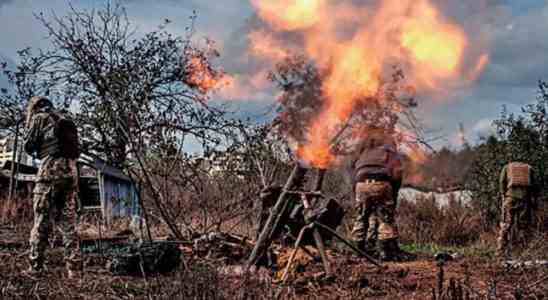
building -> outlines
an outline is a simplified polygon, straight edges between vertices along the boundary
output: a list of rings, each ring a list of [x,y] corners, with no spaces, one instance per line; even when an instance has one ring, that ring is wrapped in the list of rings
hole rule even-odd
[[[78,162],[79,170],[79,178],[80,198],[84,211],[100,211],[103,218],[108,222],[117,217],[131,216],[140,214],[137,187],[131,178],[118,169],[108,165],[100,159],[82,155]],[[20,146],[14,164],[13,159],[13,141],[8,139],[0,141],[0,194],[6,194],[9,189],[9,183],[12,172],[11,171],[13,165],[17,171],[15,176],[16,182],[16,195],[20,198],[29,199],[34,185],[35,175],[39,166],[39,160],[34,159],[23,152]]]
[[[137,187],[131,178],[118,169],[108,165],[103,161],[97,158],[92,158],[84,156],[79,160],[80,184],[80,196],[84,209],[91,210],[100,210],[104,219],[109,221],[116,217],[132,216],[140,214],[139,198]]]
[[[0,198],[7,197],[12,171],[15,175],[14,177],[16,184],[16,195],[21,198],[30,197],[34,183],[34,176],[39,166],[39,161],[34,159],[22,151],[22,146],[20,145],[14,160],[13,138],[0,139]]]

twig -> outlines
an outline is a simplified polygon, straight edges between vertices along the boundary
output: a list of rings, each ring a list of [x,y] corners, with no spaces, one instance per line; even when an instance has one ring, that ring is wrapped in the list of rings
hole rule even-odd
[[[546,276],[530,284],[525,288],[529,289],[532,288],[542,283],[543,282],[548,280],[548,275],[546,275]]]

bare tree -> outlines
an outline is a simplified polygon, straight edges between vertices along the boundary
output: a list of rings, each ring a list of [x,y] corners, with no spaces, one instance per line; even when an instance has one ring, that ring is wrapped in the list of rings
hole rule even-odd
[[[212,42],[207,41],[205,46],[199,47],[193,41],[193,17],[184,37],[173,36],[165,30],[164,23],[158,30],[139,35],[126,16],[123,7],[107,3],[103,9],[86,11],[70,7],[70,15],[64,17],[35,15],[49,33],[50,50],[33,53],[26,51],[20,52],[20,62],[16,74],[26,80],[31,79],[38,88],[31,90],[31,94],[48,94],[68,106],[73,105],[79,123],[83,129],[84,149],[105,157],[108,163],[124,168],[130,148],[119,128],[125,128],[141,138],[141,142],[150,145],[154,144],[154,138],[161,129],[171,129],[199,139],[208,138],[207,131],[218,129],[224,126],[219,120],[222,112],[206,106],[207,94],[222,78],[223,72],[213,67],[210,60],[219,55],[213,48]]]
[[[340,124],[339,133],[333,136],[332,146],[335,153],[343,156],[352,152],[363,136],[355,133],[364,132],[367,127],[373,125],[396,132],[401,142],[410,145],[427,144],[426,134],[421,123],[415,116],[414,111],[418,104],[415,98],[413,89],[406,84],[405,77],[402,70],[395,66],[391,69],[391,77],[387,79],[382,79],[380,86],[374,95],[356,102],[348,119]],[[280,105],[279,109],[280,113],[278,118],[280,131],[286,136],[299,142],[304,142],[312,120],[320,113],[326,100],[322,90],[323,82],[331,70],[321,70],[312,62],[305,57],[296,55],[289,57],[280,63],[276,67],[269,75],[269,79],[274,82],[283,93],[279,100]]]
[[[129,20],[122,6],[108,2],[103,8],[96,10],[83,10],[70,6],[69,15],[61,17],[54,15],[36,14],[37,18],[49,34],[50,47],[46,50],[39,50],[34,53],[27,49],[19,52],[19,62],[15,70],[8,70],[7,65],[1,65],[17,87],[15,92],[5,91],[0,101],[0,114],[12,115],[12,119],[4,119],[5,127],[12,126],[15,116],[22,116],[22,108],[29,97],[37,94],[47,95],[60,105],[71,110],[81,130],[83,152],[89,155],[100,156],[110,164],[128,170],[142,188],[143,194],[175,236],[183,238],[176,221],[178,212],[171,209],[172,198],[170,192],[174,181],[161,180],[177,173],[183,188],[193,184],[198,177],[192,169],[192,156],[186,153],[191,146],[198,153],[207,153],[230,141],[234,126],[240,126],[238,122],[225,117],[225,109],[221,106],[214,107],[208,104],[208,93],[222,82],[223,71],[213,65],[213,60],[219,55],[210,39],[198,44],[194,37],[194,25],[195,15],[191,16],[190,23],[184,36],[174,36],[166,30],[167,20],[152,32],[139,33]]]

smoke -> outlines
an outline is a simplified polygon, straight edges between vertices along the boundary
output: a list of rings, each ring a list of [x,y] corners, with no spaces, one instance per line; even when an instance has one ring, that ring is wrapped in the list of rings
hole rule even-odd
[[[265,79],[267,72],[274,68],[276,61],[267,56],[255,55],[250,37],[254,33],[262,34],[291,50],[297,52],[305,47],[305,40],[302,35],[307,34],[306,30],[278,30],[266,20],[255,9],[255,13],[231,34],[223,46],[223,55],[226,59],[224,65],[227,72],[234,75],[235,79],[230,94],[230,99],[234,99],[241,95],[243,99],[254,100],[265,100],[264,93],[274,91]],[[509,14],[508,10],[501,1],[486,0],[478,1],[460,1],[438,0],[432,2],[448,19],[463,29],[468,39],[468,43],[463,61],[463,68],[470,70],[469,78],[475,77],[474,70],[480,57],[490,45],[494,28],[507,22]],[[336,30],[337,38],[341,40],[355,36],[356,32],[370,21],[372,16],[381,6],[382,1],[376,0],[353,0],[344,5],[338,5],[339,9],[331,11],[322,22],[326,22],[334,18],[344,19],[344,22],[338,22]],[[255,94],[263,94],[255,98]],[[252,4],[258,1],[250,0]],[[326,36],[326,43],[330,42]],[[277,49],[271,49],[274,53]]]
[[[233,35],[224,45],[223,55],[230,58],[225,71],[234,75],[234,84],[230,93],[232,99],[243,98],[272,103],[277,97],[273,83],[265,79],[268,72],[276,69],[277,63],[294,54],[304,54],[316,67],[325,68],[347,64],[349,74],[339,73],[334,85],[321,87],[324,91],[350,79],[356,79],[357,83],[349,85],[330,96],[339,101],[357,94],[368,95],[378,88],[373,81],[367,80],[367,73],[380,74],[384,78],[389,78],[394,72],[393,66],[397,63],[415,89],[401,89],[395,92],[403,98],[415,96],[421,101],[420,107],[446,105],[457,90],[467,90],[482,74],[491,61],[490,51],[498,29],[509,24],[511,15],[509,8],[504,2],[487,0],[473,1],[451,1],[447,0],[427,1],[393,1],[394,5],[386,4],[392,1],[368,0],[355,0],[335,3],[331,1],[285,1],[269,2],[250,0],[256,11]],[[412,19],[419,15],[418,32],[411,32],[407,50],[413,52],[414,58],[404,57],[396,51],[393,37],[397,38],[403,19]],[[441,24],[430,28],[421,24],[421,4],[426,2],[440,16]],[[319,117],[317,136],[321,139],[327,127],[331,138],[337,131],[338,120],[331,122],[328,113]],[[437,36],[420,30],[449,31],[448,54],[438,55],[444,48],[437,48]],[[341,45],[353,43],[358,47],[357,51],[345,51],[331,50]],[[335,105],[334,109],[343,116],[335,119],[346,119],[346,108]],[[372,59],[363,60],[359,57],[364,50]],[[326,34],[316,34],[316,41],[309,37],[319,30],[324,30]],[[447,61],[452,62],[444,69],[435,69]],[[425,48],[434,48],[440,51],[428,52]],[[308,116],[299,119],[306,122],[312,117]],[[318,149],[324,147],[326,143],[317,143]],[[344,59],[356,54],[356,60]],[[379,11],[386,17],[378,20]],[[412,49],[417,38],[420,44]],[[420,43],[436,47],[423,47]],[[318,115],[319,111],[314,111],[310,115]],[[317,156],[318,152],[312,152],[310,156]],[[371,89],[361,89],[371,84]],[[422,17],[428,19],[428,11]],[[300,7],[294,3],[305,3]],[[371,65],[379,61],[383,61],[378,65]],[[431,65],[421,69],[425,63]],[[422,37],[436,37],[430,40]],[[299,120],[298,115],[291,120]],[[333,65],[334,59],[340,61]],[[327,5],[327,10],[320,5]],[[310,49],[315,42],[315,49]]]

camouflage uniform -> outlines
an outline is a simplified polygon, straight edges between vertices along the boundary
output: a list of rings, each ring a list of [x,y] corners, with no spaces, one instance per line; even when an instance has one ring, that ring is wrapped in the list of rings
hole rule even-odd
[[[357,215],[352,232],[353,240],[364,248],[369,248],[374,247],[376,239],[383,240],[398,238],[398,230],[395,221],[395,215],[396,203],[393,197],[392,187],[389,182],[381,181],[367,182],[358,182],[355,189],[356,195]]]
[[[69,273],[81,270],[81,261],[78,237],[76,229],[77,217],[77,208],[75,196],[76,186],[76,160],[49,155],[41,159],[41,164],[36,177],[36,184],[33,193],[34,224],[30,234],[30,262],[32,271],[40,271],[43,267],[45,250],[48,244],[48,236],[50,229],[50,223],[52,219],[55,223],[55,229],[61,233],[63,239],[65,263]],[[51,130],[53,121],[50,117],[51,107],[45,107],[34,113],[29,124],[27,124],[28,130],[25,140],[25,151],[31,155],[41,151],[41,142],[44,138],[44,134]],[[41,99],[32,99],[31,105],[35,103]]]
[[[371,254],[375,253],[377,239],[381,248],[381,258],[388,260],[401,260],[408,259],[410,255],[402,251],[398,244],[399,234],[395,219],[398,192],[402,181],[402,167],[400,158],[394,147],[394,143],[384,139],[379,141],[371,141],[367,148],[361,150],[361,156],[353,163],[354,173],[354,190],[357,214],[352,231],[352,238],[361,249]]]
[[[497,255],[501,258],[506,258],[510,255],[511,239],[511,231],[515,224],[524,225],[519,227],[526,227],[531,224],[520,224],[523,222],[530,223],[531,211],[536,207],[535,199],[537,195],[537,185],[534,170],[528,165],[521,163],[510,163],[505,166],[501,172],[499,181],[502,198],[502,212],[500,228],[497,244]],[[511,164],[518,164],[529,168],[529,183],[521,186],[509,186],[510,179],[508,170]]]

